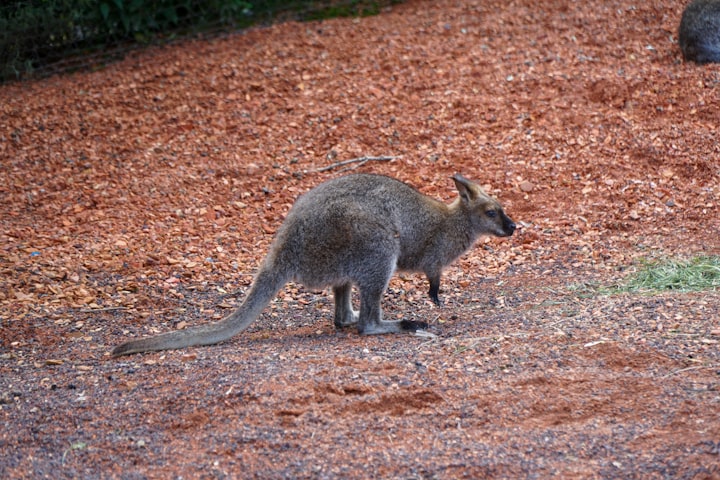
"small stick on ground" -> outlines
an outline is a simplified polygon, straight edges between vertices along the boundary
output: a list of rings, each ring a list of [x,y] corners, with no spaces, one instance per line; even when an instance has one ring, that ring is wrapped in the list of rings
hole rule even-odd
[[[79,310],[79,313],[90,313],[107,312],[112,311],[127,310],[127,307],[117,306],[115,307],[95,308],[83,309]]]
[[[317,173],[331,170],[340,167],[356,163],[357,165],[343,169],[340,172],[358,168],[366,163],[370,161],[390,161],[399,157],[395,156],[380,156],[376,157],[370,156],[363,156],[361,157],[355,158],[338,162],[332,164],[309,171],[308,173]]]
[[[688,367],[673,371],[667,374],[660,378],[666,378],[681,373],[693,370],[704,369],[709,369],[716,368],[720,367],[720,364],[715,364],[711,365],[705,365]]]

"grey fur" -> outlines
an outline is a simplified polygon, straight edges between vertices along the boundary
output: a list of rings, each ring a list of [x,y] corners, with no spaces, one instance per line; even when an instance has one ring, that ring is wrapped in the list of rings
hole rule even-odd
[[[720,0],[694,0],[684,9],[679,28],[679,44],[685,60],[701,63],[720,62]]]
[[[221,321],[124,343],[112,350],[115,356],[140,352],[219,343],[246,329],[285,284],[292,280],[313,288],[332,287],[335,299],[335,324],[338,328],[356,325],[360,334],[378,334],[417,330],[428,327],[424,322],[382,320],[381,299],[395,270],[424,272],[430,283],[429,295],[436,304],[440,303],[438,293],[442,269],[468,250],[480,235],[511,236],[516,227],[497,201],[485,194],[479,186],[457,174],[453,178],[460,196],[448,205],[424,195],[398,180],[378,175],[354,174],[327,181],[299,197],[279,229],[244,302],[237,310]],[[351,291],[354,284],[360,291],[360,312],[352,310]]]

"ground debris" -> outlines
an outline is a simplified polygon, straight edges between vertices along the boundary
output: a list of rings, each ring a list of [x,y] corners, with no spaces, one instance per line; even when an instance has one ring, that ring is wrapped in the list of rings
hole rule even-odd
[[[716,291],[605,294],[601,288],[619,284],[645,259],[720,254],[720,180],[717,166],[718,70],[683,63],[674,37],[683,4],[666,0],[655,2],[442,2],[403,2],[375,17],[280,24],[210,40],[198,39],[137,52],[101,70],[0,86],[0,406],[1,478],[184,477],[309,478],[617,478],[621,477],[718,478],[719,297]],[[424,276],[402,273],[391,280],[384,304],[385,317],[428,322],[426,335],[366,337],[333,328],[331,296],[290,283],[243,336],[216,346],[111,359],[109,351],[123,340],[220,319],[239,304],[281,220],[297,196],[338,173],[341,166],[399,177],[429,195],[448,201],[455,196],[450,176],[461,172],[498,197],[520,228],[510,239],[484,239],[443,274],[441,310],[428,300]],[[379,157],[393,161],[342,162]]]

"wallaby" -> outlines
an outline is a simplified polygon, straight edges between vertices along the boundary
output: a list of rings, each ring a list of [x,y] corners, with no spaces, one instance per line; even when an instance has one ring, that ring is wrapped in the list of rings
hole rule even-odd
[[[214,344],[225,340],[246,329],[285,284],[292,280],[313,288],[332,287],[335,301],[334,325],[339,328],[356,325],[360,334],[378,334],[426,329],[428,324],[417,321],[386,321],[382,319],[381,299],[395,270],[424,272],[429,280],[429,296],[439,306],[440,300],[438,295],[442,269],[464,253],[480,235],[511,236],[517,227],[497,201],[484,193],[481,187],[458,174],[452,176],[460,196],[449,205],[422,194],[404,183],[385,176],[366,174],[351,174],[325,182],[299,197],[281,225],[244,301],[236,311],[218,322],[124,343],[112,350],[115,356],[140,352]],[[352,285],[359,287],[360,311],[353,310],[351,296]]]
[[[720,62],[720,0],[694,0],[684,9],[679,28],[679,44],[685,60],[689,60],[700,63]]]

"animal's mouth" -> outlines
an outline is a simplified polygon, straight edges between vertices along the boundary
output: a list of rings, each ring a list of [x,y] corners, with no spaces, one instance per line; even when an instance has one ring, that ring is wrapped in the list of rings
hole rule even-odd
[[[504,228],[503,234],[500,236],[507,237],[512,236],[514,232],[515,232],[517,228],[516,224],[512,223]]]

